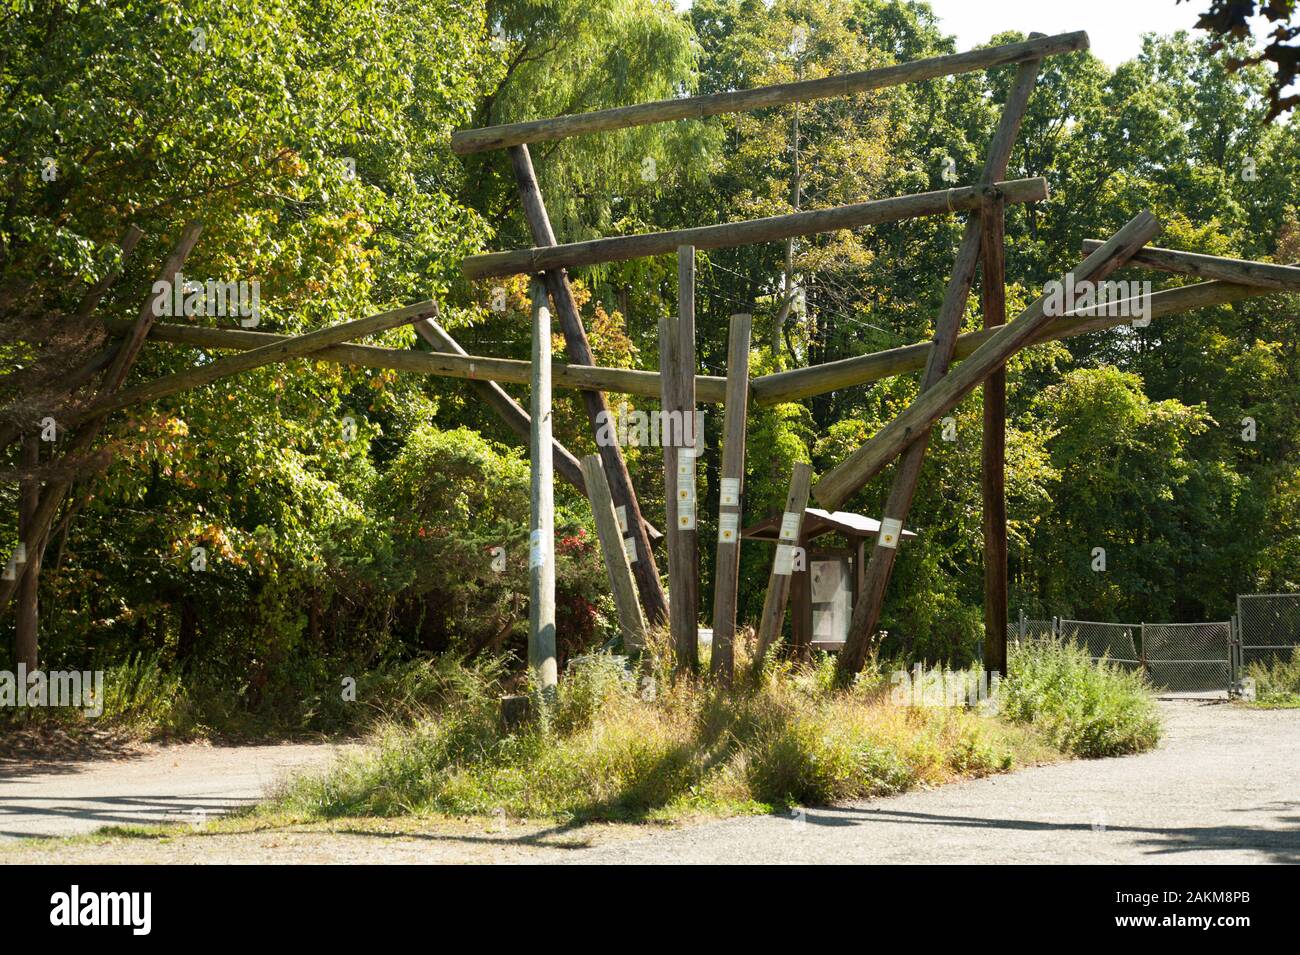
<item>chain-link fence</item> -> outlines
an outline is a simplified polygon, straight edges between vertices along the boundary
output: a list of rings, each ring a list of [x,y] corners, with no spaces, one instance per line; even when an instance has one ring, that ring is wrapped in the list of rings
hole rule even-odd
[[[1255,594],[1238,596],[1236,630],[1237,665],[1242,672],[1253,663],[1268,665],[1277,660],[1289,660],[1300,642],[1300,594]]]
[[[1191,624],[1131,624],[1056,618],[1048,620],[1032,619],[1022,613],[1011,630],[1021,641],[1058,640],[1072,642],[1082,647],[1095,662],[1104,659],[1126,670],[1143,670],[1154,687],[1173,692],[1225,691],[1229,689],[1238,672],[1232,623],[1228,621]]]
[[[1058,625],[1058,632],[1061,639],[1076,643],[1085,649],[1094,662],[1105,658],[1125,669],[1136,669],[1141,665],[1134,637],[1136,628],[1132,625],[1066,619],[1061,618]]]
[[[1180,624],[1141,624],[1142,654],[1150,682],[1157,687],[1173,692],[1190,692],[1228,689],[1232,681],[1232,668],[1230,654],[1231,622],[1217,622]]]

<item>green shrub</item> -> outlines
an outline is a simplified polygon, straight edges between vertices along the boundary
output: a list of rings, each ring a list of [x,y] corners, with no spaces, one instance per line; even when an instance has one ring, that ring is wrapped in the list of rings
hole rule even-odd
[[[1275,659],[1268,664],[1254,663],[1249,666],[1248,675],[1255,680],[1256,688],[1256,702],[1267,705],[1300,705],[1300,646],[1293,650],[1290,659]]]
[[[1010,677],[1000,684],[997,700],[1003,716],[1012,721],[1031,725],[1057,747],[1072,754],[1090,758],[1140,752],[1156,746],[1162,732],[1152,693],[1140,673],[1125,671],[1108,662],[1094,663],[1083,649],[1069,643],[1035,642],[1013,649],[1009,663]]]

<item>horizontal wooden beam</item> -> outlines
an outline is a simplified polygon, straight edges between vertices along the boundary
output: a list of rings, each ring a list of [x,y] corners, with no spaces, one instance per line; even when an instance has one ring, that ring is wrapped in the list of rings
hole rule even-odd
[[[114,393],[93,403],[74,416],[71,423],[97,418],[116,410],[196,388],[220,379],[278,362],[304,357],[329,346],[389,330],[422,318],[437,316],[437,306],[433,300],[417,303],[352,321],[329,326],[302,335],[282,337],[240,354],[229,356]]]
[[[953,75],[1087,49],[1090,43],[1086,32],[1078,31],[955,54],[949,54],[868,70],[817,79],[619,107],[584,113],[453,132],[451,143],[454,153],[467,154],[528,143],[554,141],[582,134],[602,132],[650,124],[767,108],[850,94]]]
[[[759,407],[798,400],[919,370],[925,366],[932,343],[924,342],[751,379],[751,401]],[[395,349],[368,345],[346,344],[331,346],[312,353],[309,358],[358,366],[406,371],[463,379],[528,384],[527,361]],[[1210,281],[1154,293],[1149,299],[1149,317],[1153,319],[1276,293],[1275,289],[1217,281]],[[556,362],[553,367],[554,383],[573,388],[597,387],[620,393],[656,398],[660,395],[659,372],[594,366],[573,366]],[[204,348],[248,350],[291,337],[272,333],[160,323],[152,325],[149,339]],[[1036,344],[1131,324],[1132,317],[1116,317],[1127,311],[1124,301],[1070,311],[1047,326],[1034,340]],[[697,401],[724,404],[726,378],[696,375]],[[983,330],[962,334],[957,341],[955,358],[969,357],[993,332]],[[121,335],[133,323],[111,318],[103,323],[111,333]]]
[[[1280,291],[1300,291],[1300,269],[1294,266],[1260,262],[1152,247],[1139,250],[1130,261],[1129,265],[1138,265],[1167,272],[1223,281]],[[1083,255],[1089,254],[1102,244],[1101,240],[1085,239],[1082,244]]]
[[[327,347],[311,353],[308,358],[358,366],[399,370],[455,378],[521,384],[529,384],[529,361],[449,353],[432,353],[365,345],[343,344]],[[598,366],[584,366],[553,362],[553,384],[579,389],[593,389],[656,398],[660,397],[659,372]],[[154,340],[217,349],[248,350],[287,340],[292,336],[246,330],[188,326],[171,323],[154,323],[148,336]],[[696,375],[697,399],[719,405],[725,401],[726,381],[725,377]],[[110,332],[121,335],[132,323],[114,319],[103,322]]]
[[[1008,204],[1042,201],[1049,197],[1049,187],[1043,177],[996,182],[988,186],[966,186],[749,220],[652,233],[603,238],[575,243],[489,253],[466,257],[461,266],[463,274],[471,280],[523,274],[672,253],[683,244],[705,250],[754,244],[932,215],[940,215],[980,207],[988,196],[1001,195]]]
[[[919,370],[925,366],[932,343],[927,341],[874,353],[758,377],[751,380],[751,399],[758,407],[798,400]],[[1211,281],[1153,293],[1150,298],[1148,317],[1153,319],[1181,313],[1197,308],[1226,304],[1275,293],[1275,289],[1216,281]],[[1140,302],[1131,299],[1073,310],[1051,322],[1034,340],[1034,344],[1067,338],[1130,324]],[[955,352],[957,360],[968,357],[993,334],[993,330],[980,330],[959,335]]]

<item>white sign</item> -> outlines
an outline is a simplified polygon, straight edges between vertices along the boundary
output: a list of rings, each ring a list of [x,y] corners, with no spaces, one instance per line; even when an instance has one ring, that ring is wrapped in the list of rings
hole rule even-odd
[[[740,493],[740,478],[727,478],[723,477],[720,482],[720,505],[724,505],[738,506]]]
[[[896,549],[901,536],[902,524],[900,520],[889,518],[884,518],[881,523],[881,528],[877,543],[882,547]]]
[[[533,530],[530,534],[529,569],[543,567],[545,564],[545,554],[543,546],[543,535],[541,530]]]
[[[780,540],[786,540],[793,541],[797,539],[801,515],[796,512],[784,512],[779,534]]]
[[[773,574],[789,576],[793,571],[794,557],[796,548],[792,545],[781,544],[777,547],[774,564]]]
[[[636,562],[637,558],[636,542],[634,537],[627,537],[623,539],[623,547],[629,563]]]
[[[719,513],[719,525],[718,542],[723,543],[733,543],[737,541],[739,528],[739,515],[735,513],[724,513]]]
[[[695,500],[693,495],[688,499],[682,500],[679,492],[677,527],[682,530],[692,530],[696,528],[696,515]]]
[[[615,512],[619,528],[622,533],[628,533],[627,505],[623,505],[616,508]]]

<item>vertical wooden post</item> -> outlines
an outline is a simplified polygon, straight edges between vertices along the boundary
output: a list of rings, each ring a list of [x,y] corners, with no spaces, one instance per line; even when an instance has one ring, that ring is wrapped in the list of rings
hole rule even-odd
[[[1006,372],[1004,367],[986,379],[983,388],[982,480],[985,596],[984,603],[985,631],[983,653],[984,669],[1005,675],[1007,671],[1008,567],[1005,485]],[[1000,196],[989,201],[982,211],[982,267],[981,298],[984,328],[989,329],[1006,324],[1004,258],[1005,206]]]
[[[714,580],[714,601],[711,673],[723,686],[731,683],[734,671],[734,637],[736,624],[745,460],[745,446],[749,384],[749,358],[752,330],[752,316],[744,313],[731,316],[729,340],[719,504],[718,531]]]
[[[802,525],[812,477],[812,468],[807,464],[797,461],[793,466],[791,480],[779,532],[779,536],[758,632],[758,644],[753,665],[755,673],[761,669],[766,653],[779,638],[784,620],[794,563],[795,550],[802,538]]]
[[[868,563],[865,579],[853,614],[846,644],[839,656],[837,670],[840,679],[846,681],[863,668],[874,639],[902,533],[918,483],[928,443],[928,432],[910,445],[900,456],[882,516],[882,527]],[[922,392],[933,386],[946,376],[979,260],[982,237],[979,219],[973,213],[968,220],[937,321],[934,343],[922,377]],[[1027,105],[1034,88],[1042,60],[1032,60],[1019,67],[988,150],[980,181],[987,185],[1002,179]]]
[[[668,609],[650,539],[621,449],[616,443],[602,442],[598,437],[604,424],[610,422],[611,411],[604,392],[583,390],[581,394],[607,477],[615,507],[627,514],[629,532],[634,539],[637,556],[633,568],[646,618],[654,626],[667,620]],[[594,357],[565,270],[546,271],[543,277],[556,309],[565,341],[567,358],[571,364],[595,365]],[[556,239],[535,174],[527,146],[521,145],[509,149],[525,216],[536,246],[554,246]]]
[[[530,488],[531,492],[529,564],[530,574],[530,602],[528,648],[529,664],[543,692],[554,690],[557,680],[555,613],[554,504],[553,499],[551,385],[551,317],[544,286],[538,278],[531,284],[532,328],[530,417],[532,424],[530,439]]]
[[[646,642],[646,626],[638,599],[630,563],[599,455],[592,454],[581,459],[581,466],[619,619],[625,650],[642,649]]]
[[[35,517],[39,502],[40,482],[34,479],[21,481],[20,491],[19,539],[25,552],[25,560],[30,564],[19,582],[17,593],[17,615],[15,637],[15,664],[23,664],[29,673],[39,669],[39,618],[38,595],[40,567],[42,554],[34,539],[36,535]],[[23,436],[21,460],[25,470],[39,467],[39,436],[33,432]]]
[[[696,438],[694,376],[695,369],[694,314],[695,249],[689,245],[678,249],[679,306],[677,319],[665,318],[660,322],[662,409],[666,426],[660,431],[664,447],[669,573],[669,620],[678,671],[694,673],[698,668],[698,541],[697,537]],[[680,421],[680,431],[672,425]]]

